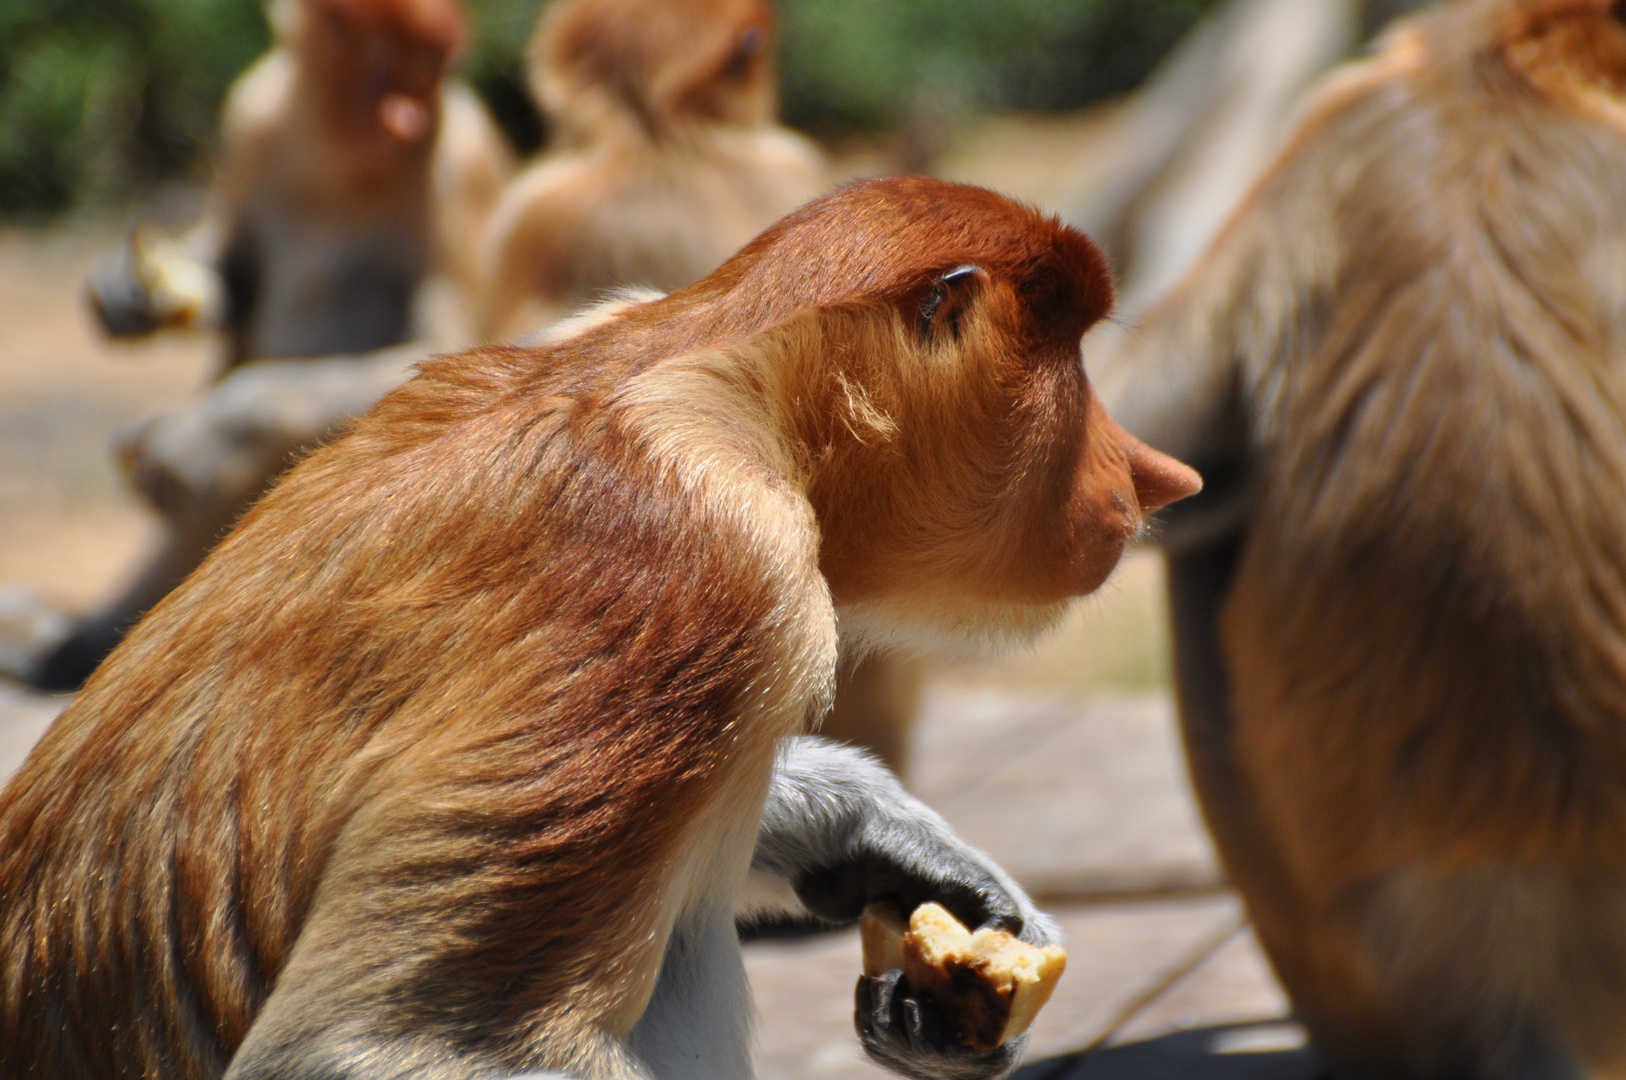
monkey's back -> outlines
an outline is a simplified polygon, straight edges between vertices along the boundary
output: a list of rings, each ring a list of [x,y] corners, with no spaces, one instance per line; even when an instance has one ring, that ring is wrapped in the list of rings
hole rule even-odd
[[[729,528],[650,461],[638,437],[593,411],[594,375],[528,377],[518,350],[446,359],[390,397],[346,439],[315,454],[262,501],[194,576],[135,629],[44,738],[0,799],[0,1077],[218,1076],[277,981],[313,908],[344,904],[351,885],[326,873],[336,851],[400,882],[399,908],[370,948],[410,969],[414,947],[445,929],[447,908],[504,923],[505,939],[466,941],[481,991],[510,979],[517,1009],[551,1000],[585,963],[606,963],[647,936],[640,914],[650,883],[581,885],[606,867],[643,867],[676,842],[735,760],[771,759],[773,734],[734,731],[739,699],[784,657],[762,650],[785,599],[773,571],[718,537]],[[447,976],[447,995],[474,991]]]
[[[1256,272],[1253,315],[1225,314],[1245,361],[1258,489],[1219,614],[1233,731],[1226,734],[1255,834],[1232,842],[1259,887],[1250,895],[1279,968],[1326,1038],[1343,1029],[1348,1054],[1400,1043],[1392,1026],[1439,1024],[1441,1042],[1412,1044],[1413,1062],[1464,1051],[1473,1024],[1489,1024],[1511,1040],[1531,1016],[1566,1018],[1548,1030],[1573,1046],[1617,1039],[1626,952],[1626,688],[1626,280],[1617,270],[1626,242],[1626,132],[1547,104],[1507,69],[1473,55],[1471,34],[1462,51],[1407,70],[1404,52],[1313,121],[1253,200],[1315,224],[1296,237],[1242,225],[1229,236],[1244,274]]]
[[[1390,743],[1396,776],[1434,777],[1421,788],[1357,801],[1408,816],[1428,799],[1459,808],[1428,820],[1461,819],[1456,842],[1499,849],[1498,833],[1579,857],[1626,862],[1626,803],[1613,795],[1626,760],[1626,279],[1595,273],[1626,245],[1626,135],[1600,140],[1592,126],[1489,87],[1463,86],[1458,98],[1423,100],[1402,81],[1360,100],[1330,121],[1346,129],[1330,141],[1364,146],[1363,166],[1328,179],[1312,148],[1289,162],[1275,184],[1304,186],[1320,200],[1342,247],[1305,310],[1286,315],[1275,353],[1261,356],[1252,378],[1262,485],[1226,618],[1232,648],[1249,652],[1237,671],[1271,673],[1266,684],[1237,687],[1242,712],[1277,716],[1250,735],[1262,749],[1276,737],[1307,740],[1331,771],[1303,778],[1329,810],[1378,777],[1351,776],[1339,764],[1336,730]],[[1529,764],[1509,790],[1486,790],[1471,780],[1480,752]],[[1609,827],[1531,839],[1530,799],[1544,803],[1540,821],[1560,822],[1591,807]],[[1399,839],[1336,835],[1322,840],[1358,862],[1360,845]],[[1387,698],[1363,700],[1351,687],[1382,688]]]
[[[534,328],[504,325],[526,298],[540,301],[556,312],[566,311],[619,287],[650,287],[669,292],[701,278],[769,225],[830,186],[828,172],[816,148],[785,129],[764,127],[681,132],[656,142],[641,134],[609,136],[587,147],[559,152],[522,173],[500,200],[489,226],[488,288],[495,298],[492,331]]]

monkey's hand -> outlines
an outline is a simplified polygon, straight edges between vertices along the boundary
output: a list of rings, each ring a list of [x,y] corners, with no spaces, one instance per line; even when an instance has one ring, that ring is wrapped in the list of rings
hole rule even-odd
[[[87,287],[89,301],[104,331],[111,337],[142,337],[163,329],[210,325],[218,321],[223,305],[224,290],[216,271],[193,258],[177,242],[150,236],[138,229],[124,246],[101,256],[92,267]]]
[[[301,451],[323,441],[412,375],[412,366],[428,356],[427,347],[413,343],[357,356],[338,356],[304,360],[264,360],[244,364],[208,390],[159,414],[120,444],[120,459],[131,485],[172,522],[207,516],[211,521],[235,519]]]
[[[894,776],[866,753],[811,736],[784,740],[764,812],[752,872],[786,881],[809,913],[840,923],[857,919],[866,905],[886,901],[905,913],[927,901],[937,901],[968,926],[1001,928],[1034,945],[1059,944],[1059,930],[988,856],[958,838],[940,816],[905,791]],[[857,991],[856,1026],[867,1053],[904,1076],[980,1080],[1006,1075],[1019,1061],[1028,1041],[1025,1034],[989,1051],[963,1046],[930,997],[913,994],[894,969],[877,978],[861,977]]]

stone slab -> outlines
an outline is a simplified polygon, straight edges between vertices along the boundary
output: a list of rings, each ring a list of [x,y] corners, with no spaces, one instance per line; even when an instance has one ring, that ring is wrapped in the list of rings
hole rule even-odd
[[[1238,901],[1224,894],[1124,904],[1102,904],[1056,911],[1067,938],[1068,966],[1055,994],[1034,1025],[1029,1057],[1036,1059],[1077,1050],[1104,1040],[1139,1006],[1229,935],[1241,916]],[[877,1080],[889,1074],[866,1060],[853,1032],[853,993],[861,966],[857,931],[851,929],[800,940],[751,942],[744,951],[759,1020],[757,1061],[760,1080]]]
[[[1126,1043],[1165,1035],[1177,1030],[1233,1023],[1286,1020],[1292,1008],[1250,927],[1239,930],[1200,965],[1171,984],[1112,1034],[1112,1043]]]
[[[1189,787],[1171,699],[1166,693],[1095,699],[1029,697],[1013,691],[934,684],[928,687],[914,753],[911,786],[971,841],[989,852],[1035,895],[1055,899],[1213,888],[1222,881],[1218,863]]]

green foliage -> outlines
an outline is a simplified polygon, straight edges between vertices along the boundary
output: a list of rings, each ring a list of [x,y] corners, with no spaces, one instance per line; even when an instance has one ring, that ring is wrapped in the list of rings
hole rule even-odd
[[[471,15],[472,32],[470,46],[463,65],[464,71],[518,150],[524,155],[535,151],[544,141],[544,125],[530,98],[525,79],[524,52],[542,5],[538,0],[462,0]]]
[[[790,122],[819,130],[876,129],[894,124],[916,109],[951,114],[966,108],[1065,109],[1132,88],[1213,0],[783,0],[783,111]]]
[[[129,197],[205,162],[221,99],[230,82],[268,43],[259,0],[0,0],[0,216],[38,216],[80,205]],[[784,109],[790,122],[828,133],[886,128],[924,107],[941,116],[966,108],[1067,108],[1133,86],[1212,0],[782,0]],[[464,68],[522,150],[534,149],[543,133],[524,91],[523,52],[540,0],[466,0],[475,29]]]
[[[176,173],[196,162],[212,131],[223,86],[266,45],[266,26],[252,0],[0,0],[0,213],[11,215],[51,213],[85,200],[121,195],[149,179]]]

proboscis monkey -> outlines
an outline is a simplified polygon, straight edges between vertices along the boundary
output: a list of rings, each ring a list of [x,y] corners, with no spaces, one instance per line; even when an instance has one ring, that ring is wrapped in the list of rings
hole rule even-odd
[[[475,287],[477,237],[512,168],[510,156],[483,109],[465,87],[445,79],[446,67],[464,32],[458,0],[274,0],[270,10],[276,46],[236,82],[223,109],[221,170],[206,219],[181,246],[143,237],[101,265],[90,283],[91,298],[108,332],[121,337],[212,318],[227,332],[227,368],[249,360],[358,354],[404,342],[414,333],[414,299],[431,270],[443,270],[472,292]]]
[[[1196,474],[1125,435],[1095,401],[1080,360],[1079,337],[1111,304],[1105,262],[1083,235],[988,191],[918,177],[856,183],[796,211],[699,283],[664,298],[608,304],[533,347],[491,346],[430,362],[341,437],[294,467],[183,585],[134,629],[47,734],[0,799],[0,1077],[484,1077],[545,1068],[598,1077],[748,1077],[748,996],[733,923],[750,871],[826,918],[853,918],[867,901],[939,899],[969,924],[998,923],[1040,942],[1054,933],[1019,889],[861,752],[802,735],[829,704],[839,637],[919,649],[967,647],[1034,634],[1107,576],[1146,512],[1196,489]],[[869,1052],[913,1076],[988,1077],[1010,1068],[1021,1048],[964,1049],[892,980],[862,982],[857,1017]]]
[[[1191,765],[1209,822],[1277,970],[1322,1047],[1347,1070],[1391,1077],[1626,1076],[1626,33],[1622,5],[1599,0],[1468,0],[1396,25],[1375,55],[1334,76],[1319,92],[1294,139],[1185,282],[1148,316],[1129,353],[1102,378],[1103,397],[1128,428],[1204,468],[1210,488],[1166,522],[1180,702]]]
[[[172,243],[138,233],[130,246],[99,263],[89,289],[104,326],[116,336],[142,335],[161,328],[211,322],[225,330],[228,370],[250,360],[358,356],[403,342],[415,334],[414,303],[432,270],[473,294],[478,237],[513,163],[483,108],[467,89],[442,77],[463,28],[457,0],[279,0],[271,11],[278,45],[237,82],[224,109],[222,171],[208,216],[184,243]],[[160,549],[116,602],[81,622],[70,637],[39,659],[29,678],[47,689],[72,689],[81,684],[128,627],[187,574],[288,462],[275,457],[264,472],[211,487],[198,498],[153,503],[164,515],[167,534]],[[124,451],[134,460],[146,453],[139,435]],[[362,372],[355,388],[366,389],[377,381]],[[325,385],[310,388],[314,401]]]

